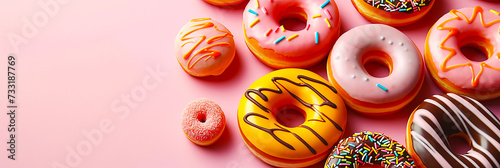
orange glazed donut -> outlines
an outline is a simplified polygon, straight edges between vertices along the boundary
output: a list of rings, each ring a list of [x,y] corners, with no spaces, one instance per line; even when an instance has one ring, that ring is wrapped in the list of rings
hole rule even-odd
[[[248,47],[260,61],[273,68],[305,68],[313,65],[325,58],[339,35],[340,25],[339,11],[334,1],[326,0],[250,0],[243,14],[243,26],[246,43]],[[306,27],[302,30],[296,31],[288,30],[282,25],[280,25],[280,19],[295,18],[306,22]]]
[[[204,1],[214,5],[223,6],[235,5],[240,3],[246,0],[204,0]]]
[[[337,93],[336,89],[320,76],[310,71],[301,69],[282,69],[270,73],[262,77],[253,83],[244,94],[240,102],[238,110],[238,123],[241,134],[245,143],[252,153],[263,161],[273,166],[282,167],[305,167],[316,163],[324,159],[330,152],[335,143],[341,138],[345,128],[347,116],[345,106],[341,98]],[[294,127],[288,127],[277,121],[276,114],[286,110],[297,110],[305,116],[305,122],[298,126]]]
[[[373,115],[383,115],[398,111],[412,101],[418,93],[423,83],[425,71],[422,58],[420,53],[413,42],[404,34],[395,28],[381,24],[369,24],[356,27],[343,34],[333,48],[328,60],[327,67],[328,78],[337,89],[348,106],[355,110],[364,114]],[[382,78],[371,76],[364,67],[365,64],[374,62],[386,65],[390,72],[388,76]]]
[[[354,6],[358,11],[361,15],[371,22],[378,23],[386,24],[392,26],[402,26],[410,24],[416,22],[429,12],[433,5],[436,0],[376,0],[351,0]]]
[[[468,96],[478,100],[486,100],[495,98],[500,96],[500,36],[499,32],[500,24],[500,17],[496,11],[485,11],[479,6],[472,8],[465,8],[457,10],[452,10],[439,19],[430,30],[427,36],[425,48],[425,58],[426,64],[436,84],[445,92],[451,92]],[[460,50],[461,47],[473,47],[478,49],[483,52],[487,59],[483,61],[471,61]]]

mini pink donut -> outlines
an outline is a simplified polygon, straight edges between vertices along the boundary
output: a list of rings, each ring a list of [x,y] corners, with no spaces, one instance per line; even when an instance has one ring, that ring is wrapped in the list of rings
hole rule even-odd
[[[213,101],[209,99],[205,98],[201,98],[194,101],[188,104],[184,110],[182,114],[182,123],[181,123],[183,131],[189,140],[198,145],[205,146],[211,145],[219,139],[223,132],[226,124],[225,120],[225,116],[220,106]]]

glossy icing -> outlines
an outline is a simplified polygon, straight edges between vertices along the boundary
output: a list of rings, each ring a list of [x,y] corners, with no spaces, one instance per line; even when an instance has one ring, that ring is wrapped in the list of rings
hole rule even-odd
[[[334,1],[324,0],[298,0],[294,1],[278,0],[250,0],[243,14],[243,25],[247,44],[259,59],[269,59],[270,64],[278,64],[272,61],[284,62],[279,63],[279,67],[301,67],[300,60],[316,59],[315,63],[319,61],[327,55],[339,34],[340,26],[340,21],[338,9]],[[306,28],[298,31],[287,30],[283,29],[279,22],[282,18],[303,18],[306,23]],[[258,55],[265,51],[254,51],[261,47],[264,50],[269,50],[280,57],[276,58],[264,54]],[[256,40],[259,47],[253,46],[253,43],[248,42],[248,39]],[[292,40],[285,40],[293,35],[297,34],[297,37]]]
[[[436,95],[429,99],[426,99],[412,114],[408,123],[406,138],[408,151],[417,160],[425,166],[430,168],[437,167],[500,167],[498,159],[500,156],[500,123],[497,117],[479,102],[471,98],[451,93],[443,95]],[[447,139],[451,136],[455,136],[460,135],[465,136],[470,143],[470,149],[466,154],[460,155],[455,153],[451,150]]]
[[[194,19],[182,27],[175,40],[175,53],[178,61],[186,72],[194,76],[200,76],[219,75],[227,68],[234,58],[235,51],[233,35],[221,24],[208,18],[197,18],[199,19]]]
[[[336,94],[336,89],[331,86],[327,81],[315,73],[301,69],[282,69],[270,73],[262,77],[253,83],[245,93],[240,102],[238,110],[238,123],[243,139],[252,152],[263,161],[274,166],[283,167],[307,166],[315,163],[325,158],[329,153],[329,149],[339,140],[343,133],[346,123],[346,110],[343,102],[339,95]],[[297,127],[288,127],[281,124],[276,120],[275,116],[282,108],[294,108],[304,114],[305,118],[305,122]]]
[[[350,30],[341,36],[333,48],[327,64],[329,80],[336,86],[338,85],[339,93],[346,99],[346,103],[354,109],[363,112],[375,110],[381,113],[390,111],[394,111],[401,108],[412,100],[422,85],[424,73],[423,66],[423,62],[420,53],[412,41],[408,37],[398,30],[390,26],[379,24],[371,24],[357,27]],[[371,59],[375,62],[380,62],[387,65],[391,72],[387,77],[378,78],[369,75],[363,65]],[[399,106],[395,109],[363,109],[366,103],[378,105]],[[405,101],[391,105],[389,104],[403,100]],[[370,55],[369,52],[375,52],[377,55]]]
[[[365,131],[366,132],[356,133],[352,136],[341,140],[332,151],[325,164],[324,168],[355,168],[367,164],[379,165],[384,168],[406,168],[415,167],[413,158],[409,155],[404,146],[384,134]]]
[[[437,73],[432,71],[434,77],[439,79],[448,81],[450,85],[457,88],[457,90],[464,89],[474,90],[478,92],[500,92],[500,39],[500,35],[499,31],[500,25],[500,16],[492,12],[483,10],[479,5],[473,8],[465,8],[457,10],[452,10],[447,14],[440,18],[430,30],[426,42],[426,49],[425,56],[429,69],[438,71]],[[472,61],[461,53],[460,48],[469,43],[475,45],[484,46],[488,59],[482,62]],[[483,40],[477,41],[472,38],[480,38]]]

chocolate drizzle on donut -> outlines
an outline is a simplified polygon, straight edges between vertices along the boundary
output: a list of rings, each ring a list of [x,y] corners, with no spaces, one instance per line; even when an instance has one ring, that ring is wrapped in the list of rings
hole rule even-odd
[[[269,92],[278,94],[282,94],[284,90],[289,93],[292,97],[306,107],[312,110],[317,113],[320,119],[311,119],[307,121],[327,122],[327,120],[335,126],[339,131],[343,131],[342,127],[330,118],[313,106],[328,106],[334,109],[337,109],[337,105],[331,101],[310,84],[307,82],[312,82],[318,84],[328,87],[332,92],[336,94],[337,90],[332,86],[326,83],[319,80],[302,75],[298,75],[297,78],[302,82],[298,83],[293,81],[287,78],[281,77],[274,77],[271,79],[277,89],[268,88],[250,89],[245,92],[245,97],[254,104],[267,113],[271,113],[271,110],[260,103],[256,99],[251,96],[251,94],[254,94],[261,98],[262,100],[267,102],[270,99],[262,92]],[[271,129],[262,127],[248,120],[249,117],[257,117],[268,120],[268,118],[263,115],[253,112],[249,112],[243,117],[244,122],[256,128],[266,132],[272,136],[276,140],[283,145],[292,150],[296,149],[291,145],[275,135],[274,131],[281,131],[293,134],[296,138],[304,144],[311,152],[311,153],[316,154],[316,150],[309,145],[303,138],[287,129],[277,125],[275,126],[279,127]],[[303,100],[298,96],[289,91],[281,82],[281,81],[289,83],[299,87],[306,87],[308,88],[321,98],[324,102],[320,104],[310,104]],[[328,143],[324,138],[311,128],[304,125],[298,126],[308,130],[314,135],[327,147]]]
[[[426,100],[415,110],[411,124],[411,136],[412,150],[418,155],[422,162],[427,167],[500,167],[498,159],[500,156],[500,123],[496,116],[485,107],[475,100],[470,98],[450,93],[446,95],[436,96]],[[472,149],[463,155],[458,155],[451,150],[447,140],[450,136],[462,133],[470,139]]]

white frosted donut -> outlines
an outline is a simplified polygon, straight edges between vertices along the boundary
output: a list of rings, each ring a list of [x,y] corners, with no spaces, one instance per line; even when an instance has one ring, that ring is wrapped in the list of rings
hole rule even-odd
[[[345,101],[352,109],[366,114],[375,115],[381,115],[400,110],[416,96],[421,87],[424,77],[424,70],[423,63],[420,52],[412,41],[405,34],[394,28],[386,25],[378,24],[371,24],[357,27],[350,30],[342,35],[338,40],[331,52],[327,65],[329,79],[343,97]],[[385,65],[389,68],[390,74],[386,77],[379,78],[370,75],[364,67],[367,62],[377,62]]]

